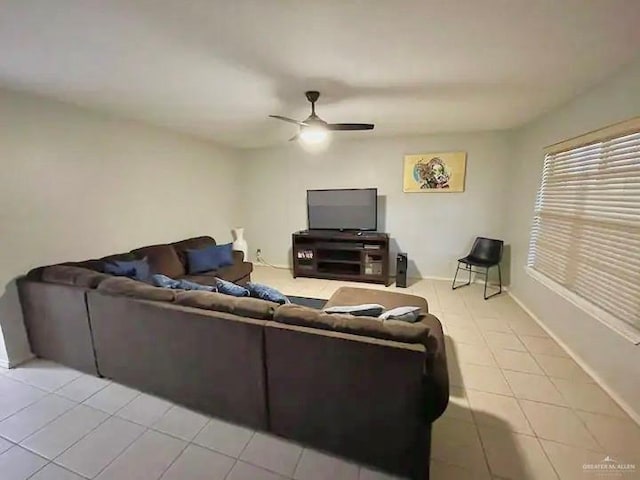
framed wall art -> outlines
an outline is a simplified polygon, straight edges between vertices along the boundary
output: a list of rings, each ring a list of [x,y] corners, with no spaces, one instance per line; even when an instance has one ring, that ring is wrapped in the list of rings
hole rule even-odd
[[[445,152],[439,153],[412,154],[404,156],[403,192],[416,193],[435,192],[439,193],[452,192],[463,192],[465,187],[466,163],[466,152]]]

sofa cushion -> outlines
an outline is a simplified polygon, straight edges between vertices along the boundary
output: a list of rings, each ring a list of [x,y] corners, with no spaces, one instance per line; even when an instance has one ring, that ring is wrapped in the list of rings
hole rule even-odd
[[[143,259],[130,261],[117,261],[105,263],[104,268],[105,273],[132,278],[141,281],[148,281],[150,278],[150,267],[145,256]]]
[[[179,278],[181,278],[203,284],[215,286],[215,277],[235,283],[249,276],[253,269],[253,265],[248,262],[241,262],[227,267],[223,267],[217,270],[202,273],[195,275],[185,275]]]
[[[345,314],[350,314],[355,316],[359,316],[378,317],[384,310],[384,306],[377,304],[359,304],[361,305],[339,306],[338,305],[323,309],[324,313],[336,314],[334,313]]]
[[[181,305],[233,314],[256,319],[269,320],[273,318],[274,311],[278,306],[278,304],[254,298],[244,297],[240,298],[214,292],[192,291],[177,292],[175,303]]]
[[[187,262],[186,253],[187,249],[196,249],[211,245],[216,245],[216,241],[212,237],[208,236],[200,236],[187,239],[170,244],[175,250],[181,262],[186,269]]]
[[[176,291],[169,289],[155,287],[142,282],[125,277],[112,277],[101,282],[97,289],[102,292],[113,295],[118,295],[136,298],[140,299],[170,302],[174,301],[176,296]]]
[[[368,317],[358,317],[347,314],[328,314],[312,308],[293,304],[288,304],[279,307],[274,314],[274,320],[278,322],[288,324],[352,334],[407,343],[413,343],[427,345],[429,333],[429,326],[420,322],[411,324],[405,322],[390,320],[383,322],[376,318]]]
[[[240,280],[248,276],[252,273],[253,269],[253,264],[249,262],[239,262],[232,265],[224,267],[219,268],[216,272],[216,276],[222,279],[236,283]]]
[[[130,251],[138,258],[142,258],[146,257],[150,266],[151,274],[162,274],[172,278],[176,278],[185,274],[185,270],[184,266],[181,262],[175,249],[170,245],[154,245],[140,248]]]
[[[54,266],[46,267],[42,270],[41,279],[46,282],[69,285],[87,288],[95,288],[103,281],[112,277],[106,274],[83,268],[72,266],[56,265]]]
[[[409,306],[415,306],[419,307],[422,314],[428,313],[428,307],[427,300],[419,296],[395,292],[390,292],[382,290],[352,287],[341,287],[332,295],[325,306],[325,308],[329,308],[333,306],[338,306],[357,305],[365,303],[374,303],[383,305],[388,310],[398,307]]]
[[[216,270],[222,267],[233,265],[232,247],[231,244],[226,244],[222,245],[211,245],[203,247],[199,249],[189,249],[186,251],[187,257],[187,270],[189,274],[196,274],[209,271]]]

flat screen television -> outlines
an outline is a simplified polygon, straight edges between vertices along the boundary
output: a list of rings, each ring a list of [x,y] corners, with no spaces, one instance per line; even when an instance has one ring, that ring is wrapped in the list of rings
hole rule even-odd
[[[346,230],[373,231],[377,230],[377,188],[367,188],[365,189],[345,189],[307,190],[308,228],[312,230]]]

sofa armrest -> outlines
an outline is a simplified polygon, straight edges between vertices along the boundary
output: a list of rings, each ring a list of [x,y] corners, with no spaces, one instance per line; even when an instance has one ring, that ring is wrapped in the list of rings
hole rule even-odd
[[[426,347],[427,352],[425,368],[425,384],[427,415],[429,421],[434,421],[443,414],[448,405],[450,392],[448,368],[447,363],[445,337],[440,321],[434,315],[428,314],[423,317],[421,322],[429,326],[429,334]]]
[[[234,263],[240,263],[244,261],[244,253],[241,251],[237,250],[233,250],[232,252],[233,258]]]

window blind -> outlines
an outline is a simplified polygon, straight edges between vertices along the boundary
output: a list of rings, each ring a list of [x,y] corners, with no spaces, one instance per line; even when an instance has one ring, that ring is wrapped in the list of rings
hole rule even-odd
[[[549,148],[545,156],[542,178],[535,205],[535,211],[529,246],[528,266],[593,306],[600,319],[634,333],[635,340],[640,339],[640,118],[623,123],[619,128],[608,127],[600,133],[594,132]]]

